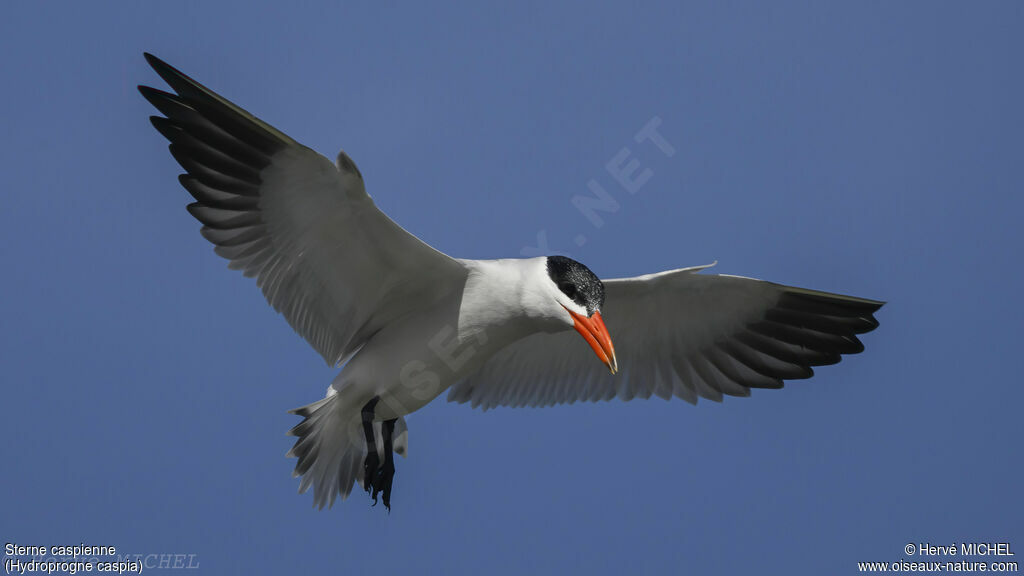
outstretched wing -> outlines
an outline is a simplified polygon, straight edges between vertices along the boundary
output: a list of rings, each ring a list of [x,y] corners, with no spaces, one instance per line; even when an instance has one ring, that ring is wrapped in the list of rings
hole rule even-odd
[[[509,345],[484,364],[477,373],[453,387],[447,399],[485,409],[497,406],[540,406],[587,401],[677,396],[695,404],[699,396],[720,402],[724,395],[748,396],[751,388],[782,388],[783,380],[809,378],[814,374],[811,367],[839,363],[841,355],[862,352],[863,346],[856,336],[878,327],[873,315],[883,302],[791,287],[737,276],[698,274],[705,266],[605,282],[606,301],[601,314],[615,343],[620,373],[612,376],[574,331],[549,334],[536,333]]]
[[[348,156],[341,152],[336,165],[150,54],[145,59],[176,93],[140,86],[139,90],[165,117],[150,117],[155,128],[170,141],[171,154],[187,172],[178,178],[196,201],[187,210],[204,225],[200,233],[214,245],[216,253],[230,261],[229,267],[255,278],[268,301],[332,366],[345,360],[370,335],[414,305],[426,306],[439,297],[447,285],[445,279],[457,277],[462,265],[417,239],[380,212],[366,193],[361,174]]]

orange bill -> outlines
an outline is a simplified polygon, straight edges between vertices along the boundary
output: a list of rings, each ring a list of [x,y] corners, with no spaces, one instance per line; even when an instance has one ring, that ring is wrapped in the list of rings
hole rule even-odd
[[[587,342],[601,361],[608,367],[613,375],[618,371],[614,348],[609,334],[601,316],[600,312],[595,312],[589,318],[566,308],[574,320],[574,327]]]

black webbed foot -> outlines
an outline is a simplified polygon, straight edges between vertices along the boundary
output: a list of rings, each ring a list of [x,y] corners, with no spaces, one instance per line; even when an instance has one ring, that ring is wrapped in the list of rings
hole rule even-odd
[[[380,490],[382,494],[382,499],[384,504],[388,511],[390,511],[390,498],[395,470],[393,458],[387,458],[382,468],[379,476],[380,482]]]
[[[361,409],[361,417],[365,438],[367,455],[364,461],[364,489],[369,493],[374,487],[380,466],[379,458],[377,453],[373,427],[374,413],[375,407],[379,400],[379,396],[375,396]],[[374,499],[376,503],[376,491],[374,491]]]
[[[383,438],[384,462],[381,466],[374,435],[375,408],[380,398],[375,396],[361,410],[362,424],[366,442],[366,456],[364,460],[364,489],[371,495],[374,507],[377,503],[378,494],[382,494],[385,507],[390,511],[390,499],[394,474],[393,434],[396,419],[383,421],[381,428]]]
[[[364,470],[364,488],[367,493],[371,493],[376,505],[376,497],[379,490],[377,487],[381,468],[376,448],[367,453],[363,466]]]
[[[378,492],[382,495],[383,502],[386,508],[390,511],[390,500],[395,470],[394,462],[393,439],[393,432],[396,420],[383,421],[382,428],[384,451],[384,462],[374,480],[372,496],[376,505]]]

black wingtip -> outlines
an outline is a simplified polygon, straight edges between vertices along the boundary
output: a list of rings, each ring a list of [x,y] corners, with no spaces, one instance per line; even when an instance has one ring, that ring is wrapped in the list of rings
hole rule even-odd
[[[862,299],[869,308],[871,313],[877,312],[881,308],[888,303],[883,301],[868,299]]]
[[[149,53],[144,53],[146,60],[154,70],[170,87],[176,94],[165,92],[146,86],[140,86],[139,89],[143,96],[170,118],[174,113],[168,113],[167,108],[179,108],[183,105],[191,109],[203,117],[203,123],[209,122],[268,157],[276,153],[283,147],[295,144],[294,140],[203,85],[189,76]]]
[[[172,66],[171,66],[159,58],[148,52],[144,52],[144,57],[149,65],[163,78],[166,80],[168,75],[174,76],[183,74]]]
[[[137,89],[142,96],[149,101],[154,91],[158,90],[154,88],[146,85],[137,85]]]
[[[149,119],[154,128],[169,141],[174,141],[176,134],[182,131],[166,118],[159,116],[150,116]]]
[[[155,56],[149,53],[143,52],[147,62],[167,84],[171,86],[175,91],[184,96],[189,92],[194,90],[203,91],[202,86],[190,77],[174,67]]]
[[[166,68],[173,68],[159,58],[148,52],[144,52],[143,54],[148,64],[159,72],[159,68],[163,67]]]
[[[160,108],[160,104],[168,99],[173,100],[177,98],[174,94],[149,86],[143,85],[139,85],[137,88],[141,95],[155,107]]]

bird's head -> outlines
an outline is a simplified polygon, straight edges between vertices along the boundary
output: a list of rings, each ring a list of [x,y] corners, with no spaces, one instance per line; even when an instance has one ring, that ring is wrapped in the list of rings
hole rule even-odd
[[[605,300],[604,286],[600,279],[584,265],[564,256],[549,256],[547,260],[547,273],[555,289],[553,293],[556,301],[566,313],[559,316],[583,337],[597,356],[609,369],[613,374],[618,370],[614,347],[600,312]]]

